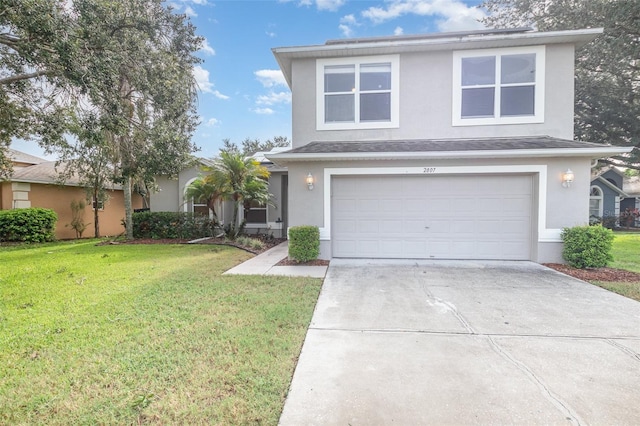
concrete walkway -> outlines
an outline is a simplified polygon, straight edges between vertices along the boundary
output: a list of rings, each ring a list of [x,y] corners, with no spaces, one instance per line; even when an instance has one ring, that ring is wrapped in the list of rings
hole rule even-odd
[[[399,261],[333,259],[331,263],[298,362],[280,421],[281,426],[316,425],[532,425],[640,425],[640,303],[529,262]]]
[[[266,251],[223,273],[223,275],[261,275],[284,276],[290,276],[324,278],[328,267],[326,266],[274,266],[279,262],[288,256],[288,241],[286,241]]]

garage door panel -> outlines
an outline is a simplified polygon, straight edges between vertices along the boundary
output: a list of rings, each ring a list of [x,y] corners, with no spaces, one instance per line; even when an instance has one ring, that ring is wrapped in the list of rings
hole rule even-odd
[[[336,177],[332,183],[332,232],[333,256],[338,257],[435,258],[486,259],[530,259],[532,228],[533,182],[531,176],[507,176],[360,176]]]

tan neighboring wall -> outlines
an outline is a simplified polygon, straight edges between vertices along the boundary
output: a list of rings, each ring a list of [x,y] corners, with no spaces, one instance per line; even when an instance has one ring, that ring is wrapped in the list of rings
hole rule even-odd
[[[69,225],[72,219],[71,201],[86,201],[86,194],[83,188],[79,187],[44,184],[15,182],[3,182],[0,186],[0,209],[4,210],[23,207],[38,207],[52,209],[57,213],[58,217],[55,234],[57,239],[72,239],[76,237],[75,231]],[[122,190],[108,191],[109,199],[104,206],[104,210],[99,211],[100,236],[113,236],[122,234],[124,230],[122,223],[124,216],[124,199]],[[86,238],[94,237],[94,212],[90,202],[84,210],[84,219],[89,225],[82,235]],[[142,208],[142,199],[139,195],[133,194],[133,209]]]

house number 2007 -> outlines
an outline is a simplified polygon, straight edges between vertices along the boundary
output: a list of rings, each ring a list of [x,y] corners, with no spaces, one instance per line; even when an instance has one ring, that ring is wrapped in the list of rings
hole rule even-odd
[[[435,167],[427,167],[423,168],[423,173],[435,173],[436,169]]]

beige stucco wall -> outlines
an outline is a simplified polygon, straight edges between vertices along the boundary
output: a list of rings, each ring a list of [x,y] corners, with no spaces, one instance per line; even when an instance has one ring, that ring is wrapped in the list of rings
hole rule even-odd
[[[84,189],[79,187],[64,186],[32,183],[29,184],[28,199],[30,206],[51,209],[55,211],[58,216],[55,233],[56,239],[71,239],[76,237],[75,232],[69,225],[72,220],[72,213],[70,205],[72,201],[86,200],[86,194]],[[112,236],[121,234],[125,231],[121,223],[124,216],[124,199],[123,192],[119,190],[108,191],[109,199],[105,204],[104,210],[99,211],[99,223],[101,236]],[[94,212],[89,201],[84,211],[84,222],[90,224],[83,234],[85,238],[95,236],[94,229]],[[2,202],[1,209],[13,209],[13,193],[10,182],[3,182],[2,187]],[[133,209],[142,208],[142,199],[139,195],[133,194]]]
[[[313,141],[386,140],[529,136],[547,135],[567,139],[573,139],[574,59],[574,46],[568,43],[546,46],[545,103],[545,122],[537,124],[511,125],[452,126],[453,68],[453,51],[441,51],[400,54],[400,96],[400,117],[399,128],[364,130],[316,130],[316,59],[295,60],[292,64],[292,112],[293,116],[292,131],[293,147],[299,147]]]

